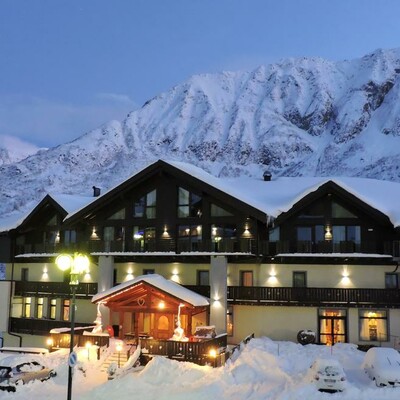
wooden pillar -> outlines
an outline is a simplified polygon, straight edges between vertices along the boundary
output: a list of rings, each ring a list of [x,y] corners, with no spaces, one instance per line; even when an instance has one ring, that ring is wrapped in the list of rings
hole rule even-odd
[[[124,335],[123,334],[124,318],[124,311],[120,311],[119,314],[119,336],[117,336],[121,339],[123,339]]]

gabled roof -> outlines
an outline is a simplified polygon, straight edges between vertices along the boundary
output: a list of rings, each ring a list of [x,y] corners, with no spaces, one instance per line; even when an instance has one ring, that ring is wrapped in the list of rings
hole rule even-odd
[[[225,200],[236,201],[237,205],[245,207],[261,220],[275,218],[288,211],[301,200],[314,192],[318,195],[318,189],[326,184],[340,188],[342,195],[346,193],[354,200],[358,199],[358,204],[363,203],[364,208],[374,209],[379,213],[385,215],[395,227],[400,226],[400,207],[397,200],[400,196],[400,183],[373,179],[344,177],[280,177],[267,182],[260,178],[241,177],[235,178],[218,178],[193,165],[181,162],[159,160],[140,171],[119,185],[110,190],[82,209],[67,216],[66,220],[78,218],[91,213],[116,197],[125,189],[144,180],[163,169],[185,179],[189,179],[214,195]]]
[[[131,291],[136,287],[144,283],[156,288],[165,293],[191,305],[194,307],[204,307],[209,305],[208,299],[180,285],[157,274],[151,274],[147,275],[142,275],[99,293],[92,297],[92,303],[106,302],[110,301],[115,297],[120,296],[125,292]]]
[[[44,210],[49,207],[51,207],[63,217],[67,216],[69,212],[73,212],[77,209],[82,208],[83,205],[86,205],[95,199],[92,197],[77,196],[64,194],[47,194],[28,214],[14,219],[14,226],[10,224],[7,230],[14,229],[20,226],[27,224],[40,212]]]

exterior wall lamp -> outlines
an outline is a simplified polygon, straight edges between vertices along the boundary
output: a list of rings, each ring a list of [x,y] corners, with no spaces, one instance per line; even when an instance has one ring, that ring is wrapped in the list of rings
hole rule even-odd
[[[76,359],[73,353],[74,343],[75,311],[76,295],[77,288],[79,284],[79,278],[81,274],[90,272],[89,271],[90,262],[88,256],[76,252],[73,256],[68,254],[61,254],[57,256],[55,263],[60,270],[65,271],[70,270],[71,305],[70,332],[70,353],[68,365],[68,385],[67,400],[71,400],[72,392],[72,370],[75,364],[72,360]]]
[[[325,230],[325,234],[324,236],[326,241],[331,241],[332,239],[332,234],[331,227],[330,225],[326,225]]]

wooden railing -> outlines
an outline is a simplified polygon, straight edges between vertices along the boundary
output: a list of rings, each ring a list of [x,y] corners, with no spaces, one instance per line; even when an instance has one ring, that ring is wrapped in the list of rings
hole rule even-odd
[[[377,306],[393,308],[400,306],[400,289],[375,289],[365,288],[361,289],[347,288],[305,288],[283,287],[259,287],[229,286],[227,289],[227,298],[229,304],[270,305],[332,306],[361,307]],[[185,287],[206,297],[210,297],[210,286],[203,286],[185,285]]]
[[[209,364],[215,366],[224,362],[225,352],[227,344],[227,334],[221,334],[214,338],[193,342],[194,341],[186,342],[167,340],[161,340],[145,338],[140,338],[139,341],[144,357],[150,357],[156,355],[164,356],[182,361],[190,361],[202,365]],[[212,355],[211,350],[215,350],[217,353]]]
[[[222,238],[218,243],[209,239],[192,242],[179,239],[172,238],[168,239],[153,240],[143,244],[136,241],[111,241],[95,240],[66,245],[61,243],[53,244],[27,244],[17,246],[16,254],[43,253],[53,254],[65,251],[98,252],[135,252],[139,253],[152,252],[180,253],[189,252],[218,252],[249,253],[258,255],[271,256],[282,253],[349,253],[382,254],[393,255],[393,257],[400,257],[400,240],[386,242],[366,241],[359,243],[348,241],[337,243],[330,241],[313,242],[309,241],[293,241],[283,240],[274,242],[264,241],[259,241],[255,239],[233,238]]]
[[[28,334],[35,335],[50,335],[50,330],[58,328],[70,328],[70,321],[63,321],[46,319],[26,318],[20,318],[12,317],[10,320],[10,331],[16,333]],[[80,322],[74,324],[78,327],[92,326],[94,324],[84,323],[78,323]]]
[[[231,304],[286,305],[301,305],[318,306],[327,305],[332,306],[336,305],[350,307],[376,306],[387,307],[396,307],[400,306],[400,289],[365,289],[343,288],[304,288],[282,287],[228,287],[228,302]]]
[[[15,296],[21,296],[25,297],[30,296],[38,296],[42,295],[60,297],[66,297],[71,295],[71,291],[70,286],[68,282],[51,282],[29,281],[15,281]],[[82,298],[87,298],[91,297],[97,293],[98,287],[98,283],[84,283],[80,282],[77,288],[76,296]]]

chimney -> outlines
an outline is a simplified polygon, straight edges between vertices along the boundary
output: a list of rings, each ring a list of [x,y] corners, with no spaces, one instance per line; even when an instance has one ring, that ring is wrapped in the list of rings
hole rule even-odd
[[[100,188],[93,186],[93,197],[97,197],[100,196],[101,190]]]
[[[265,171],[263,175],[264,181],[271,181],[272,177],[272,176],[271,172],[267,171]]]

